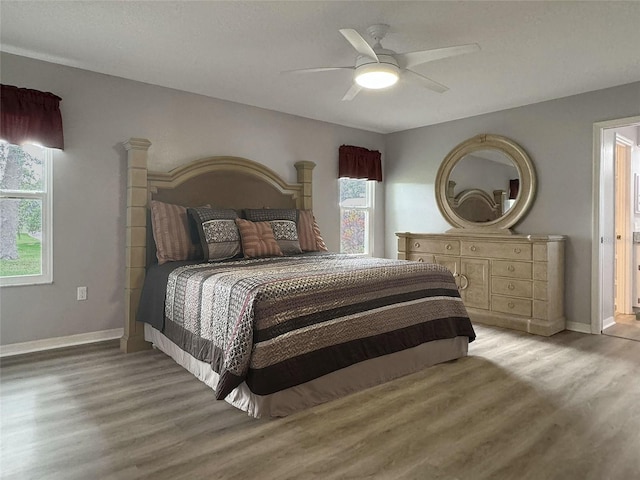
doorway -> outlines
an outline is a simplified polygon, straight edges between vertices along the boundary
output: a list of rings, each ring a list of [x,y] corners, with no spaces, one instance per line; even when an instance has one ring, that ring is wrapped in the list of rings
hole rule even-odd
[[[640,207],[638,203],[640,190],[640,116],[594,124],[593,216],[592,295],[592,313],[591,332],[597,334],[602,333],[640,341],[640,320],[636,320],[636,312],[640,311],[640,300],[638,263],[640,259],[640,243],[634,243],[634,238],[640,242],[640,233],[634,236],[634,232],[640,232]]]

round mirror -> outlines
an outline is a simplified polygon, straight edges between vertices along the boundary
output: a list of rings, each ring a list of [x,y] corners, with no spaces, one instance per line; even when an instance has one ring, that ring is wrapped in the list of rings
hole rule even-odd
[[[521,219],[531,206],[535,191],[535,174],[531,160],[521,147],[514,142],[504,137],[486,134],[477,136],[458,145],[447,155],[439,169],[436,179],[436,196],[438,206],[445,219],[454,226],[455,230],[464,229],[504,232]]]

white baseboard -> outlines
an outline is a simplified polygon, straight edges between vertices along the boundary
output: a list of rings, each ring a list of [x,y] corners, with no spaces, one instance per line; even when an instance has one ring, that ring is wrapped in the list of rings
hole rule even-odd
[[[565,328],[568,330],[583,333],[591,334],[591,326],[592,325],[583,323],[575,322],[566,322],[566,324]]]
[[[602,330],[603,330],[614,325],[615,325],[615,317],[611,317],[604,319],[603,322]]]
[[[117,328],[115,329],[58,337],[27,342],[4,345],[0,345],[0,358],[16,355],[53,349],[108,340],[117,339],[123,336],[123,328]]]

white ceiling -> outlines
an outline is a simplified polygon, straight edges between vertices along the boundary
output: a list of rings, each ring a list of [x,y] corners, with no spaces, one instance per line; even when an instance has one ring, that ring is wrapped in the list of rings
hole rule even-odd
[[[567,96],[640,80],[640,2],[527,2],[523,1],[503,2],[292,1],[274,2],[259,1],[201,2],[74,1],[19,2],[1,0],[0,7],[2,51],[297,115],[378,132],[388,133]],[[385,22],[391,27],[382,45],[399,53],[477,42],[482,50],[478,53],[440,60],[415,68],[419,72],[451,88],[443,95],[403,82],[385,91],[363,91],[351,102],[340,101],[352,83],[351,72],[337,71],[303,75],[282,75],[280,71],[319,66],[352,65],[357,54],[337,30],[341,28],[355,28],[366,38],[366,26]]]

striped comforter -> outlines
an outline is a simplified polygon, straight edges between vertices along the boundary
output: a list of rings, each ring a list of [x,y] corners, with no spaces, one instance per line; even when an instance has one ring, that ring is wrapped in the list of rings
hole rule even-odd
[[[202,264],[179,267],[170,274],[167,286],[165,310],[165,335],[197,359],[208,362],[220,376],[215,397],[223,399],[244,380],[255,394],[265,395],[297,385],[355,363],[416,346],[429,341],[466,335],[472,342],[475,335],[451,273],[440,265],[333,254],[256,259],[217,264]]]

